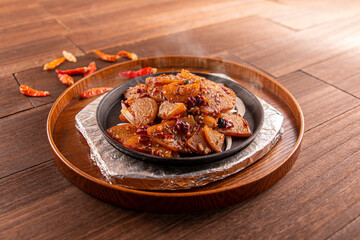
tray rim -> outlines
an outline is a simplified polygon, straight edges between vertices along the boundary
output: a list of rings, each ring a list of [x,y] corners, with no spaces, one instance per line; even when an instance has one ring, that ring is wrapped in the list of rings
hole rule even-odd
[[[250,184],[255,183],[268,176],[278,169],[292,157],[296,158],[299,152],[304,133],[304,117],[300,105],[289,91],[272,77],[251,67],[245,65],[230,61],[216,58],[186,55],[169,55],[165,56],[161,56],[138,59],[137,60],[119,63],[112,65],[97,71],[91,75],[83,78],[67,89],[59,96],[53,104],[49,112],[46,125],[47,135],[50,145],[52,151],[59,159],[63,163],[72,171],[82,177],[99,185],[101,185],[112,190],[117,190],[127,193],[152,197],[177,197],[182,198],[198,196],[204,196],[223,192],[241,187]],[[165,58],[196,59],[200,59],[217,62],[224,63],[231,65],[235,65],[241,68],[247,69],[271,81],[285,93],[294,106],[292,106],[298,110],[298,116],[293,116],[297,119],[298,117],[297,126],[298,133],[296,142],[289,153],[276,165],[269,169],[267,173],[255,179],[251,182],[247,182],[230,186],[225,186],[221,188],[213,189],[208,189],[191,192],[184,192],[168,191],[164,192],[132,189],[123,187],[105,182],[82,171],[73,165],[66,159],[57,147],[54,141],[52,129],[55,125],[58,117],[69,102],[81,92],[76,90],[77,85],[86,85],[86,81],[89,79],[96,78],[103,72],[108,71],[114,68],[129,64],[134,67],[142,65],[144,68],[147,62],[156,60],[160,61]],[[63,101],[68,102],[59,112],[58,106]],[[69,176],[65,175],[62,168],[58,164],[56,159],[54,159],[58,166],[65,176],[69,178]],[[58,116],[53,121],[52,116],[57,112]],[[293,114],[295,113],[286,101],[284,101],[288,106]],[[292,163],[290,167],[285,173],[291,168]],[[143,62],[143,64],[138,63]]]

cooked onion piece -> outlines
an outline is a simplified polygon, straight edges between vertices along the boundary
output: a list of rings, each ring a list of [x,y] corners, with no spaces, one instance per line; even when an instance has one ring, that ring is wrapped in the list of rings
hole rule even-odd
[[[239,114],[243,117],[245,114],[246,110],[245,106],[243,102],[240,98],[236,97],[235,104],[235,109],[236,109],[238,114]]]
[[[232,144],[232,137],[230,136],[226,136],[225,138],[225,142],[226,146],[225,151],[229,150],[231,148]]]
[[[124,117],[132,124],[135,126],[136,124],[135,125],[135,120],[131,113],[130,113],[128,109],[122,109],[121,112]]]

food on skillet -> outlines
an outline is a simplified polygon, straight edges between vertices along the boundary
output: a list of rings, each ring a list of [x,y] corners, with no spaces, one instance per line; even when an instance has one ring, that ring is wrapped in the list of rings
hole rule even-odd
[[[122,108],[120,116],[120,120],[126,123],[111,127],[106,131],[110,136],[124,146],[139,151],[163,157],[177,157],[181,154],[206,154],[223,151],[226,138],[231,142],[231,137],[250,137],[251,133],[248,122],[239,114],[235,114],[235,104],[239,113],[244,114],[234,92],[229,88],[221,84],[216,83],[182,69],[177,75],[162,75],[147,78],[145,84],[139,84],[127,90],[124,94],[125,100],[121,102]],[[231,147],[226,146],[226,150]]]

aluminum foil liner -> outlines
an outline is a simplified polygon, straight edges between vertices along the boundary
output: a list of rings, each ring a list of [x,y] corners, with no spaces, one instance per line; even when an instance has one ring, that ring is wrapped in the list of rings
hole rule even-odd
[[[283,115],[268,103],[261,99],[259,99],[264,109],[264,123],[259,133],[249,145],[236,154],[223,160],[195,167],[176,167],[159,165],[143,162],[128,156],[122,153],[110,145],[103,136],[96,123],[96,109],[103,96],[98,98],[89,104],[76,115],[76,127],[82,134],[86,140],[90,148],[90,154],[91,158],[101,171],[108,181],[110,183],[129,188],[148,190],[173,190],[188,189],[205,185],[224,178],[240,171],[258,160],[271,150],[280,138],[284,131],[282,127],[283,121]],[[222,77],[230,78],[225,75],[221,74]]]

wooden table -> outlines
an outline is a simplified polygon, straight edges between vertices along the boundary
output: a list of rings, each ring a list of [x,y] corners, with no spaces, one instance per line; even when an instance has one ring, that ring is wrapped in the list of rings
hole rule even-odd
[[[122,1],[110,0],[106,2],[92,1],[17,1],[1,0],[0,5],[0,81],[1,90],[0,127],[1,131],[0,156],[0,239],[96,238],[145,239],[222,239],[226,238],[243,239],[285,238],[296,239],[360,239],[360,66],[360,4],[355,0],[335,0],[313,1],[288,0],[272,1],[259,0],[237,1],[231,0],[219,1],[209,0],[187,1]],[[61,56],[63,48],[78,56],[79,65],[87,63],[92,57],[100,68],[112,65],[97,59],[91,50],[100,49],[110,53],[122,49],[137,53],[140,58],[163,55],[192,55],[214,57],[241,63],[257,69],[275,78],[296,97],[302,108],[305,118],[305,133],[300,155],[289,173],[275,185],[262,194],[224,209],[188,214],[158,214],[141,212],[120,208],[93,198],[74,186],[63,176],[54,163],[46,134],[46,118],[53,102],[67,88],[59,82],[54,72],[45,72],[41,70],[44,63]],[[18,84],[26,84],[38,89],[51,91],[51,96],[44,98],[28,98],[18,92]],[[72,65],[65,63],[64,68]]]

